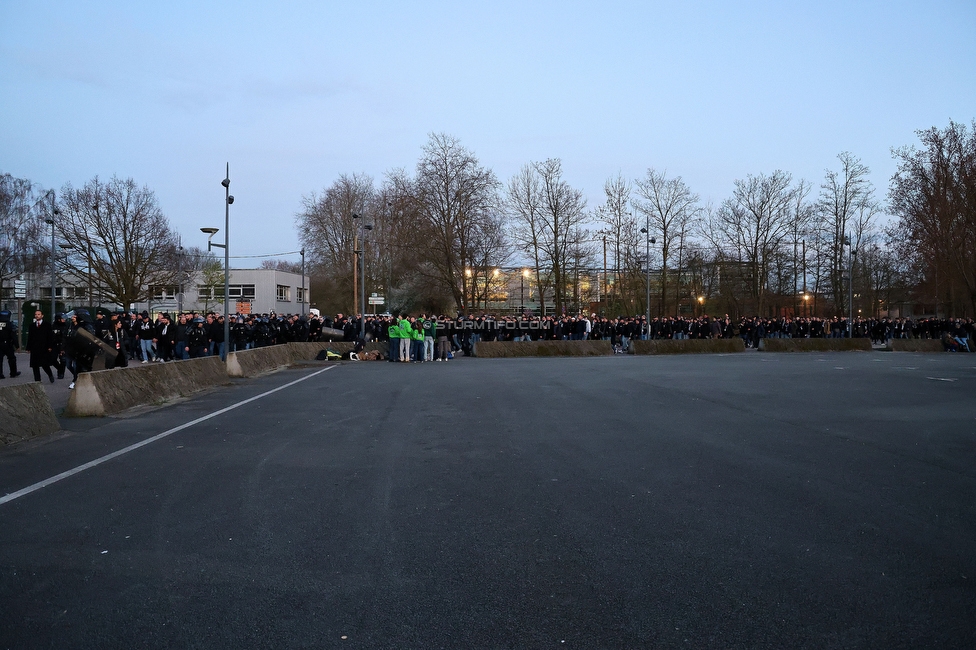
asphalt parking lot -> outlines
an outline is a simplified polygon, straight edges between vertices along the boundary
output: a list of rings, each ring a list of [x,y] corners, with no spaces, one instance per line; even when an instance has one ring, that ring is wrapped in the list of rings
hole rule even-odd
[[[976,355],[872,353],[704,355],[559,359],[459,359],[446,363],[311,365],[240,383],[153,412],[84,422],[58,437],[0,451],[0,496],[187,423],[197,423],[0,506],[0,647],[670,648],[976,647]]]

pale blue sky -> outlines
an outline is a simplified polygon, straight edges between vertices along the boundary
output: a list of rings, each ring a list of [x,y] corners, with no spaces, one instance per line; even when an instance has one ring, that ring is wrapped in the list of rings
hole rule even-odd
[[[894,168],[890,147],[916,143],[914,130],[976,118],[976,0],[764,2],[246,2],[61,2],[0,0],[0,170],[51,188],[119,174],[151,187],[186,245],[205,245],[199,226],[223,224],[223,171],[229,160],[232,180],[232,255],[260,255],[299,248],[293,220],[304,195],[327,186],[341,173],[367,172],[378,180],[393,167],[413,168],[431,131],[455,135],[505,182],[526,162],[561,157],[566,179],[586,193],[591,208],[601,204],[603,181],[619,172],[633,180],[652,166],[680,176],[706,201],[719,203],[731,193],[735,178],[782,169],[818,185],[840,151],[851,151],[870,167],[881,199]]]

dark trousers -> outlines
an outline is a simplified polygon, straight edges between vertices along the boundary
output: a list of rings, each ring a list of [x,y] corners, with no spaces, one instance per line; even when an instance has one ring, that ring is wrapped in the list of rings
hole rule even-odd
[[[33,373],[35,382],[41,382],[41,375],[40,372],[42,367],[52,383],[54,380],[54,376],[50,365],[46,365],[42,366],[32,366]]]
[[[4,377],[2,365],[2,360],[5,356],[7,360],[11,377],[18,375],[17,366],[16,355],[13,347],[5,346],[0,352],[0,378]]]

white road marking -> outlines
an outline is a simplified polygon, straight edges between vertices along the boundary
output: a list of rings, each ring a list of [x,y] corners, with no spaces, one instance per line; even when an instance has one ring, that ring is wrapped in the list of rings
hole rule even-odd
[[[925,377],[928,379],[932,380],[950,382],[954,382],[958,380],[955,378],[951,378],[929,377]]]
[[[292,386],[338,366],[331,366],[256,396],[247,399],[166,431],[82,465],[49,478],[17,491],[0,497],[0,506],[79,473],[92,468],[185,429]]]

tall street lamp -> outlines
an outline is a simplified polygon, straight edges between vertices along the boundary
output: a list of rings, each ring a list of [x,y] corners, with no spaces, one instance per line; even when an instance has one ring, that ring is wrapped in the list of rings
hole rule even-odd
[[[520,312],[520,316],[524,316],[525,312],[525,300],[524,285],[524,281],[528,274],[528,269],[523,269],[520,275]]]
[[[209,235],[208,242],[208,253],[213,247],[224,248],[224,254],[224,327],[224,344],[221,358],[226,361],[226,353],[229,348],[230,318],[229,305],[229,207],[234,201],[234,197],[229,194],[230,181],[229,176],[229,163],[227,163],[226,176],[220,183],[225,189],[225,235],[224,244],[212,243],[212,238],[220,229],[209,227],[201,228],[201,231]]]
[[[849,249],[849,274],[848,278],[849,300],[848,338],[853,338],[853,283],[854,261],[856,253],[853,241],[850,235],[845,235],[845,242]]]
[[[301,254],[302,291],[301,312],[301,317],[304,318],[306,313],[305,305],[308,301],[305,286],[305,250],[303,247],[300,252]]]
[[[52,215],[50,219],[46,219],[45,222],[51,225],[51,303],[50,322],[54,322],[56,307],[56,279],[55,222],[54,217],[60,213],[55,204],[55,194],[53,190],[50,191],[51,199],[51,207]]]
[[[360,318],[360,338],[365,339],[366,294],[366,267],[365,254],[366,232],[372,230],[373,226],[369,224],[364,224],[359,254],[359,260],[361,276],[360,288],[361,294],[361,302],[362,312]]]
[[[650,245],[656,243],[656,238],[649,236],[649,216],[647,227],[641,229],[641,233],[645,234],[646,240],[646,256],[645,260],[646,268],[646,318],[645,325],[647,328],[647,336],[649,339],[650,333],[650,253],[649,255]]]
[[[359,296],[358,281],[359,276],[358,259],[358,251],[359,223],[360,215],[355,213],[352,215],[354,227],[353,259],[354,264],[353,273],[353,294],[354,301],[352,313],[354,315],[359,312],[358,307]]]

